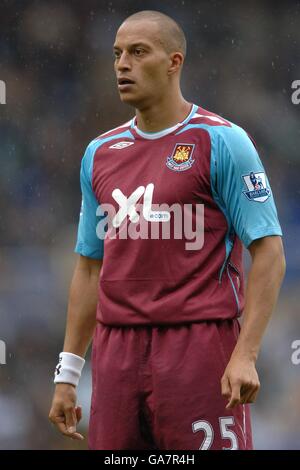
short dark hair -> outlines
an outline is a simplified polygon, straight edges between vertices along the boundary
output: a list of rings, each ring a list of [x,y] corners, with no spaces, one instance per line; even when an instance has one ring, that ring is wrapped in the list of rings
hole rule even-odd
[[[181,27],[174,19],[167,15],[158,11],[150,10],[144,10],[133,14],[126,18],[124,22],[131,21],[136,21],[146,19],[156,22],[160,25],[160,30],[161,36],[160,40],[162,44],[168,52],[173,52],[178,51],[182,53],[184,57],[186,56],[187,46],[186,38],[183,30]]]

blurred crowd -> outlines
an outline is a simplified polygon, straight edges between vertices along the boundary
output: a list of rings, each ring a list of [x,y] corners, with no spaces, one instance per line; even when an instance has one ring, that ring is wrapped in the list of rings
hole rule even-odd
[[[265,1],[240,2],[175,0],[159,1],[67,1],[2,0],[0,20],[0,79],[6,82],[6,104],[0,106],[0,337],[7,345],[6,365],[0,365],[0,449],[42,449],[85,448],[86,443],[78,444],[59,436],[46,420],[53,390],[52,377],[58,354],[62,348],[68,287],[75,260],[73,252],[80,206],[79,167],[86,145],[96,136],[128,120],[135,111],[120,103],[113,71],[112,45],[117,28],[128,15],[143,9],[156,9],[171,15],[182,25],[188,39],[188,52],[182,80],[183,93],[187,99],[223,116],[245,128],[255,139],[271,183],[284,233],[288,270],[279,303],[265,340],[259,361],[262,389],[258,402],[253,408],[253,422],[256,448],[300,448],[300,404],[297,392],[300,386],[300,367],[291,363],[291,342],[300,338],[299,302],[300,252],[298,241],[300,237],[300,128],[299,123],[300,107],[291,102],[291,83],[300,78],[300,1],[275,2]],[[90,376],[88,363],[79,390],[79,397],[84,409],[83,431],[87,428],[90,396]]]

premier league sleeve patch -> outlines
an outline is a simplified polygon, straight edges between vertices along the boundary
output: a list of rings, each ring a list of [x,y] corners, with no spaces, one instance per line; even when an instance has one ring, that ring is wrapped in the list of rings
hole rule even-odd
[[[242,175],[243,180],[248,190],[244,190],[243,193],[248,200],[258,202],[265,202],[269,198],[271,194],[271,190],[267,187],[266,176],[264,172],[260,172],[256,173],[252,172],[247,175]]]

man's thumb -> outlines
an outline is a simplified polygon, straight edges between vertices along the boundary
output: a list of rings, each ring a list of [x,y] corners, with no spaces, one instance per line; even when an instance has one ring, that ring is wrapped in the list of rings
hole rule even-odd
[[[70,409],[65,411],[66,423],[66,427],[68,432],[72,434],[76,432],[76,424],[77,422],[76,415],[74,407],[73,407]]]

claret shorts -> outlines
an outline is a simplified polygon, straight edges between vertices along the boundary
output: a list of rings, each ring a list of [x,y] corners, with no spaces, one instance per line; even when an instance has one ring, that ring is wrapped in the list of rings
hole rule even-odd
[[[93,382],[89,436],[89,448],[107,450],[139,450],[148,449],[171,450],[193,450],[252,449],[252,438],[249,405],[239,405],[230,410],[226,410],[227,400],[222,397],[220,381],[237,340],[239,332],[238,319],[222,321],[211,321],[174,326],[155,326],[111,327],[98,323],[93,341],[92,360],[92,372]]]

